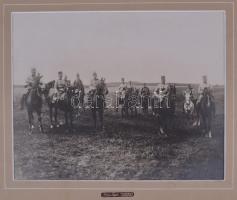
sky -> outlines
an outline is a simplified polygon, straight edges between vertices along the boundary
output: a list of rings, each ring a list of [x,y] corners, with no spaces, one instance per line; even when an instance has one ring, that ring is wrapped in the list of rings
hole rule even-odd
[[[14,84],[24,84],[26,79],[30,74],[30,70],[33,66],[44,76],[42,80],[46,82],[56,79],[58,71],[63,71],[71,81],[75,79],[76,73],[80,74],[82,80],[86,85],[91,81],[93,71],[97,72],[98,76],[106,78],[107,82],[118,82],[123,76],[127,82],[128,80],[151,83],[160,82],[160,75],[166,75],[167,82],[186,83],[200,83],[202,75],[207,75],[210,83],[215,84],[224,84],[225,80],[225,13],[221,11],[124,11],[74,11],[72,12],[12,12],[12,71],[14,79]]]

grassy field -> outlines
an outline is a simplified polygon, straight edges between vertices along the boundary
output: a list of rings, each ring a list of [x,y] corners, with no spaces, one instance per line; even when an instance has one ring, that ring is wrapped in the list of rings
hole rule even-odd
[[[43,123],[46,133],[42,134],[36,127],[32,135],[28,135],[28,122],[26,110],[19,110],[19,105],[20,97],[23,92],[23,88],[19,87],[14,88],[13,106],[14,110],[14,155],[15,161],[14,166],[15,178],[20,180],[25,179],[29,180],[34,179],[40,180],[44,179],[53,180],[78,180],[132,180],[159,180],[194,179],[198,180],[213,179],[224,179],[224,87],[214,87],[214,93],[217,110],[216,117],[213,124],[213,139],[205,138],[200,132],[200,130],[187,125],[181,111],[183,100],[182,95],[183,86],[177,87],[177,111],[175,114],[174,127],[169,129],[168,138],[163,138],[157,133],[158,129],[157,122],[152,115],[145,116],[140,113],[137,118],[127,119],[122,119],[119,113],[114,112],[114,110],[108,109],[105,112],[105,132],[94,132],[92,118],[89,109],[82,113],[79,119],[74,121],[75,129],[73,132],[67,134],[63,128],[50,130],[49,125],[49,115],[47,105],[43,109]],[[109,89],[111,96],[118,87],[112,85]]]

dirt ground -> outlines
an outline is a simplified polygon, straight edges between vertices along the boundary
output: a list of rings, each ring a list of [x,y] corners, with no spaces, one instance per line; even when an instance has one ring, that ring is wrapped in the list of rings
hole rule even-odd
[[[74,121],[75,130],[72,132],[66,132],[63,127],[52,130],[49,127],[49,113],[46,105],[43,110],[43,123],[45,130],[44,135],[36,128],[31,136],[28,133],[28,122],[26,110],[19,110],[19,98],[22,92],[14,88],[14,165],[15,179],[22,180],[47,180],[131,180],[175,180],[179,179],[186,180],[224,179],[224,88],[216,88],[214,93],[216,103],[217,111],[213,126],[213,139],[205,138],[198,129],[187,125],[181,110],[182,103],[181,92],[179,88],[177,110],[173,123],[174,127],[169,129],[167,138],[163,138],[158,132],[157,122],[151,114],[147,116],[140,114],[137,118],[129,119],[122,119],[120,114],[108,109],[105,112],[105,132],[94,131],[92,118],[89,109],[82,113],[79,119]]]

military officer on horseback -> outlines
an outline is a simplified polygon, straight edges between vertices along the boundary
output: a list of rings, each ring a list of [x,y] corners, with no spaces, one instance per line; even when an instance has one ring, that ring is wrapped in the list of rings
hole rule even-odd
[[[64,79],[66,86],[66,87],[70,87],[71,85],[71,81],[69,80],[68,79],[67,75],[65,75]]]
[[[64,99],[67,86],[67,82],[66,82],[64,78],[63,80],[63,73],[64,72],[60,71],[58,73],[58,81],[57,79],[54,86],[55,90],[55,93],[53,99],[54,102],[59,100],[63,100]]]
[[[116,95],[118,98],[119,100],[120,98],[123,99],[125,98],[125,94],[127,90],[127,87],[128,89],[126,82],[125,84],[125,79],[123,78],[121,78],[121,83],[119,87],[118,91],[116,91]]]
[[[81,103],[83,107],[84,105],[84,98],[85,92],[83,83],[81,79],[80,78],[80,74],[78,73],[77,72],[76,79],[73,84],[74,88],[78,91],[75,92],[78,93],[76,92],[80,93],[79,96],[80,103]]]
[[[145,82],[141,90],[141,96],[146,97],[150,96],[150,90],[147,86]]]
[[[212,86],[209,82],[208,84],[207,76],[205,74],[202,78],[202,82],[199,86],[198,89],[198,96],[196,104],[196,108],[198,112],[199,111],[201,102],[204,96],[204,92],[206,92],[210,98],[210,101],[213,102],[214,102],[214,97],[212,93]],[[200,118],[199,118],[194,122],[193,126],[197,126],[196,125],[200,126]]]
[[[25,94],[24,93],[21,99],[21,108],[19,109],[23,109],[24,107],[25,100],[29,93],[32,88],[38,87],[40,88],[38,88],[39,90],[42,85],[41,78],[44,76],[42,76],[38,73],[37,75],[37,71],[36,68],[32,68],[31,71],[31,75],[27,78],[25,86],[24,86],[27,90]],[[40,91],[38,91],[38,95],[40,96]]]
[[[97,85],[100,83],[100,80],[99,80],[96,72],[93,72],[92,76],[93,75],[92,81],[91,79],[89,89],[89,94],[94,94],[96,90]]]
[[[121,96],[124,92],[125,92],[127,88],[127,84],[125,83],[125,79],[123,78],[121,78],[121,83],[119,87],[119,92]]]
[[[161,107],[161,102],[164,100],[167,106],[168,107],[169,107],[168,100],[168,98],[170,90],[170,85],[166,83],[166,81],[165,76],[161,76],[161,83],[159,83],[154,91],[154,97],[157,97],[159,101]]]
[[[204,89],[205,91],[206,89],[209,94],[211,98],[211,100],[214,100],[214,98],[212,94],[212,88],[211,84],[209,84],[207,80],[207,76],[204,75],[202,78],[202,82],[199,86],[198,91],[198,96],[197,103],[198,105],[201,101],[203,97]]]
[[[183,94],[184,94],[185,97],[187,93],[188,94],[192,97],[190,98],[193,102],[194,98],[194,92],[193,88],[191,84],[188,84],[188,86],[185,90]]]

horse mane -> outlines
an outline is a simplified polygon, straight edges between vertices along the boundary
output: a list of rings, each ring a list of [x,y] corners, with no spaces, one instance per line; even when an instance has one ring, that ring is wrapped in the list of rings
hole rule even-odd
[[[50,88],[54,87],[55,83],[55,80],[49,82],[45,85],[49,88]]]

